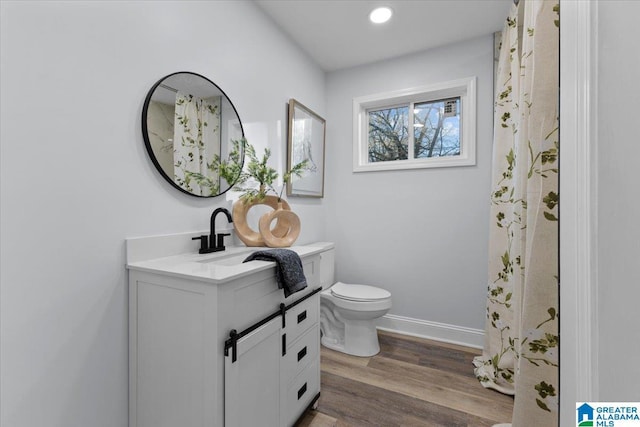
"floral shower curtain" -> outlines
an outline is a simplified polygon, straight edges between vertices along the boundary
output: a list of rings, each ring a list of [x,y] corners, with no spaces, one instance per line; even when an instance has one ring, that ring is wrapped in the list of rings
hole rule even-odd
[[[559,5],[557,0],[521,0],[518,5],[514,4],[504,26],[498,67],[494,122],[494,143],[489,254],[489,278],[484,353],[474,360],[476,376],[484,386],[515,396],[512,425],[516,427],[556,426],[558,422],[558,285],[558,231],[559,47]]]
[[[220,149],[220,96],[209,99],[201,99],[189,94],[178,92],[176,96],[175,109],[174,138],[174,179],[179,186],[191,193],[206,196],[218,194],[218,182],[217,169],[209,167],[219,155]]]

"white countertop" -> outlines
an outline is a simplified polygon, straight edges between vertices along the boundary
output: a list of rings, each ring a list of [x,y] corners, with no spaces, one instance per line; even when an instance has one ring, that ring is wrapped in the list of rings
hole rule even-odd
[[[251,274],[275,267],[275,262],[259,261],[250,261],[245,263],[241,262],[253,252],[271,249],[264,247],[229,246],[223,251],[208,254],[190,253],[183,253],[150,259],[126,262],[128,269],[155,273],[184,278],[209,282],[215,284],[223,283]],[[302,258],[323,252],[334,246],[329,243],[318,243],[306,245],[294,246],[285,249],[293,250]]]

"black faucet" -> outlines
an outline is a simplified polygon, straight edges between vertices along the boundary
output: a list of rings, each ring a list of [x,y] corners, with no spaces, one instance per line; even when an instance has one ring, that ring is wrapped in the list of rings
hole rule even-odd
[[[199,252],[201,254],[221,251],[225,251],[224,240],[224,236],[230,236],[230,233],[218,233],[216,236],[215,229],[215,222],[216,216],[220,213],[224,213],[226,216],[229,223],[233,222],[230,212],[224,208],[216,208],[211,216],[210,227],[210,236],[204,235],[192,238],[192,240],[201,240],[201,246]]]

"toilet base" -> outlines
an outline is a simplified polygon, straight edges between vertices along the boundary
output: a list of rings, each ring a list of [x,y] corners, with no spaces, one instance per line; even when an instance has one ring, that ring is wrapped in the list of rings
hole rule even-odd
[[[350,320],[345,323],[344,338],[342,342],[323,335],[321,339],[321,344],[330,349],[351,355],[361,357],[370,357],[379,353],[380,349],[376,328],[371,321],[366,321]]]
[[[336,340],[328,339],[327,337],[323,336],[321,338],[321,345],[332,350],[345,353],[344,352],[344,343],[339,342]]]

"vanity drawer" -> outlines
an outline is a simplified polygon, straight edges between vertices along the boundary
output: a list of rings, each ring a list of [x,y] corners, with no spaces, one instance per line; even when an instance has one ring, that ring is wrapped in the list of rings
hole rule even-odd
[[[282,397],[281,406],[282,410],[281,414],[284,414],[284,421],[283,425],[292,426],[315,397],[320,392],[320,370],[319,361],[317,358],[310,364],[288,384],[286,391]]]
[[[320,340],[319,327],[317,324],[306,332],[297,340],[287,347],[286,354],[283,358],[282,363],[282,373],[284,381],[288,384],[290,380],[296,376],[307,366],[313,361],[319,360],[319,344]]]
[[[319,300],[319,292],[309,298],[288,310],[285,315],[285,322],[286,326],[283,332],[287,334],[287,342],[292,343],[298,339],[307,329],[319,323],[319,311],[320,307]]]

